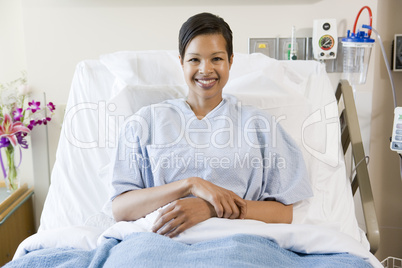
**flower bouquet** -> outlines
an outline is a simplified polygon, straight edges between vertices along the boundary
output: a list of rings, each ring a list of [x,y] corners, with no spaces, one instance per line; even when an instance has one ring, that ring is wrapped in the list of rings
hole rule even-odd
[[[22,77],[7,84],[0,84],[0,148],[2,152],[0,155],[0,164],[6,183],[9,193],[13,192],[19,188],[20,181],[18,175],[18,168],[22,161],[22,155],[21,148],[28,149],[28,143],[26,137],[36,125],[45,125],[50,121],[55,109],[55,105],[51,102],[47,103],[43,108],[40,103],[34,100],[28,101],[30,90],[26,82],[26,77],[24,73]],[[19,158],[16,154],[16,151],[19,151]],[[2,156],[6,156],[4,160]]]

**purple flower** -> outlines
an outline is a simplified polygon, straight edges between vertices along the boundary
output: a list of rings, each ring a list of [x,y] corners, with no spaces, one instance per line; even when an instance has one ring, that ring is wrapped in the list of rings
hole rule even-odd
[[[5,137],[1,137],[0,140],[0,148],[7,147],[11,144],[10,143],[9,139]]]
[[[47,117],[42,120],[42,121],[44,125],[47,125],[47,122],[51,121],[51,118],[49,117]]]
[[[56,108],[54,104],[51,102],[50,101],[47,105],[47,106],[52,113],[53,113]]]
[[[23,116],[23,109],[21,108],[17,108],[16,110],[12,112],[13,116],[13,119],[16,121],[20,121]]]
[[[30,122],[28,126],[26,127],[31,130],[32,130],[35,125],[36,127],[36,121],[34,120],[30,120]]]
[[[19,133],[16,133],[17,140],[18,142],[22,148],[26,149],[28,148],[28,144],[26,140],[25,141],[26,134],[21,132],[17,132]]]
[[[31,130],[35,127],[35,126],[45,124],[43,125],[47,125],[47,122],[52,120],[51,119],[50,117],[49,117],[45,117],[47,118],[36,120],[31,120],[28,126],[26,127]]]
[[[28,102],[29,108],[27,108],[27,110],[31,110],[33,112],[31,113],[35,113],[38,110],[40,110],[40,102],[36,102],[33,100],[30,102]]]

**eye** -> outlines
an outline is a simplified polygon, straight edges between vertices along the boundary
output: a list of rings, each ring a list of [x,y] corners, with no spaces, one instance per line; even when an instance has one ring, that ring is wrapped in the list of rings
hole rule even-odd
[[[212,60],[216,62],[216,61],[220,61],[224,59],[220,57],[214,57]]]
[[[199,59],[195,58],[192,58],[187,61],[191,63],[195,63],[199,62]]]

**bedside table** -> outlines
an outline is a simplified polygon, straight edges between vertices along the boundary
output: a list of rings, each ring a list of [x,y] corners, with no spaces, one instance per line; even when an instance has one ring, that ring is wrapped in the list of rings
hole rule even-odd
[[[33,203],[32,198],[33,192],[33,188],[28,188],[27,184],[25,184],[12,194],[8,194],[5,187],[0,187],[0,266],[12,260],[14,254],[19,244],[27,237],[35,233],[35,229],[33,211]]]

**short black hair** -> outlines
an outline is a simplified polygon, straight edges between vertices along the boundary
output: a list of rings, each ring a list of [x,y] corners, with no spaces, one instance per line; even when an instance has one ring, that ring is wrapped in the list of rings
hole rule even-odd
[[[226,42],[226,48],[229,59],[233,53],[233,41],[232,32],[229,26],[223,19],[216,15],[209,13],[200,13],[189,18],[182,26],[179,33],[179,52],[182,59],[184,58],[186,48],[192,39],[199,35],[210,34],[222,34]]]

